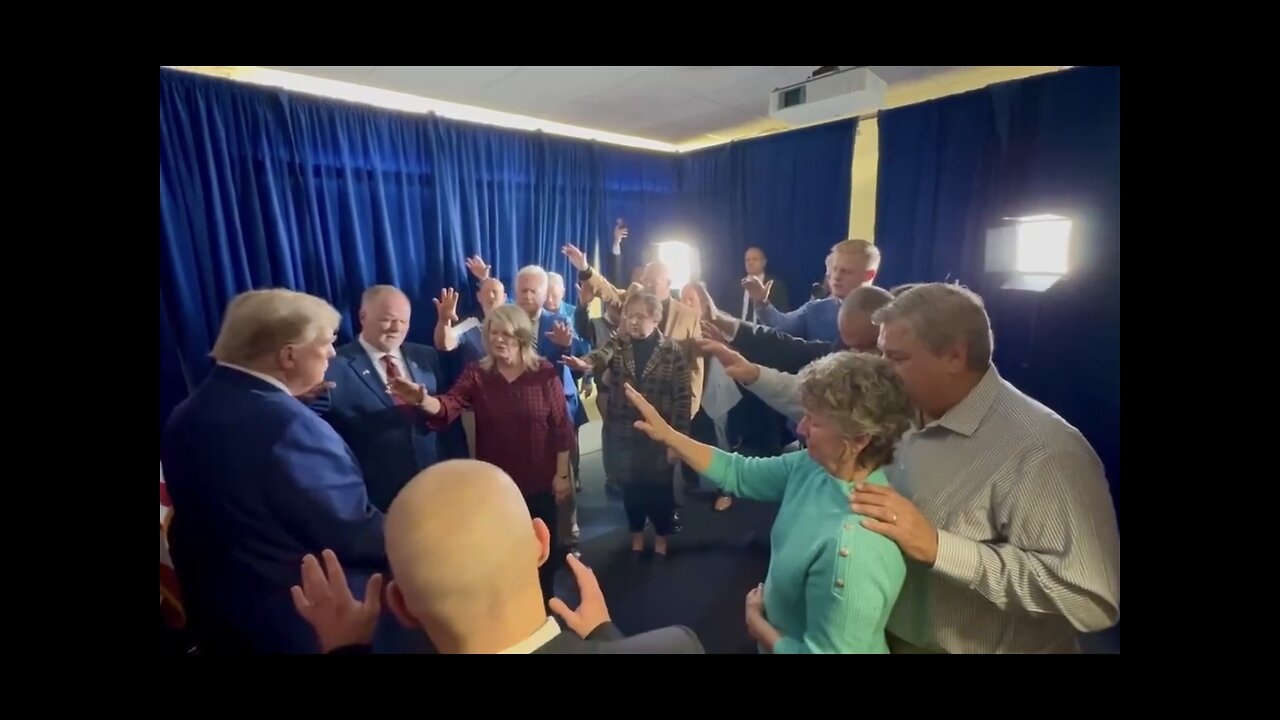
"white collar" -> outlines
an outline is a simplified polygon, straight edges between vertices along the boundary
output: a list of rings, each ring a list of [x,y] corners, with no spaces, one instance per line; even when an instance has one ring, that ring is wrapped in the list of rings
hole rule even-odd
[[[556,620],[549,616],[544,624],[529,637],[497,654],[531,654],[558,636],[562,631]]]
[[[382,357],[389,354],[394,359],[403,367],[404,361],[402,353],[402,347],[390,353],[379,350],[366,340],[363,336],[359,336],[358,341],[376,365],[380,362]]]
[[[286,385],[277,378],[266,374],[233,364],[218,361],[218,365],[225,367],[247,374],[270,384],[278,388],[288,394],[293,395]]]

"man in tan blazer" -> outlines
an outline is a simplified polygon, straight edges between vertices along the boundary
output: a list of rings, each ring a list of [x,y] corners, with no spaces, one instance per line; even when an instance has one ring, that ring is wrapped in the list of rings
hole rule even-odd
[[[670,273],[665,263],[654,261],[645,266],[641,281],[647,291],[655,295],[662,301],[663,315],[659,325],[665,337],[672,339],[682,348],[690,364],[691,384],[691,416],[696,415],[700,407],[703,385],[703,358],[696,345],[696,341],[701,338],[700,317],[697,310],[671,297],[671,284]],[[622,292],[610,283],[608,279],[591,268],[581,250],[572,245],[566,245],[562,251],[578,271],[580,280],[587,282],[605,303],[622,303]]]

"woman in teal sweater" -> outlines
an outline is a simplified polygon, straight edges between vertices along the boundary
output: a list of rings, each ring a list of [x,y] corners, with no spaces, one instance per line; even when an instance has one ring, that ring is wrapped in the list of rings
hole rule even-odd
[[[850,512],[849,498],[856,483],[888,485],[882,468],[892,460],[894,446],[909,426],[910,409],[903,385],[886,360],[869,355],[842,352],[819,359],[802,370],[801,399],[806,412],[797,430],[807,439],[807,449],[772,458],[747,458],[705,445],[675,431],[629,384],[625,392],[644,418],[634,425],[674,450],[683,460],[729,495],[781,504],[771,535],[771,561],[766,582],[746,596],[747,631],[766,651],[782,654],[813,653],[888,653],[884,630],[905,577],[905,561],[896,543],[861,526],[861,517]]]

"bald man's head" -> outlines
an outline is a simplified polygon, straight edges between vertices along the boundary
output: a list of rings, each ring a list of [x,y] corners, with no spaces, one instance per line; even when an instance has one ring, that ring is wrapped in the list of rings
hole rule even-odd
[[[495,308],[506,303],[507,299],[504,284],[496,278],[488,277],[480,283],[477,293],[478,300],[486,316]]]
[[[398,494],[387,515],[385,530],[387,552],[394,580],[388,590],[390,606],[405,624],[425,627],[433,637],[438,633],[461,637],[493,615],[508,614],[510,605],[531,602],[541,611],[542,599],[537,570],[550,556],[550,532],[541,519],[533,519],[519,489],[504,471],[488,463],[472,460],[455,460],[435,464],[420,473]]]

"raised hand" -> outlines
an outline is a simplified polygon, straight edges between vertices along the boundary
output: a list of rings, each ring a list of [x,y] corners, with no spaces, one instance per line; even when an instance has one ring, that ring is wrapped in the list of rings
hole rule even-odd
[[[458,300],[458,293],[452,288],[446,288],[441,290],[439,299],[433,299],[440,320],[447,320],[451,323],[457,323],[459,319],[456,311]]]
[[[625,395],[639,411],[643,419],[634,422],[634,427],[644,432],[653,440],[665,443],[673,435],[674,431],[668,422],[662,418],[659,412],[637,391],[627,382],[624,387]]]
[[[324,571],[314,555],[308,554],[303,558],[301,572],[302,586],[292,586],[291,593],[296,610],[313,627],[324,653],[345,646],[372,644],[380,611],[383,580],[381,574],[374,574],[367,582],[364,602],[354,600],[342,567],[334,553],[327,549],[322,552],[325,565]]]
[[[749,385],[759,379],[760,367],[748,361],[745,357],[722,343],[706,339],[700,339],[696,343],[699,351],[710,354],[716,358],[724,368],[727,375],[734,380],[744,385]]]
[[[469,258],[465,261],[466,267],[477,280],[483,281],[489,277],[490,271],[490,266],[486,264],[480,256],[476,255]]]
[[[758,278],[748,276],[742,280],[741,285],[754,302],[763,302],[767,300],[773,284],[773,279],[767,282],[762,284]]]
[[[712,320],[718,312],[714,302],[706,288],[701,282],[696,283],[691,283],[692,291],[697,297],[700,312],[701,312],[700,318],[705,321]]]
[[[389,392],[398,397],[407,404],[417,406],[422,405],[426,397],[425,387],[403,377],[398,377],[391,380],[388,384],[387,388]]]
[[[570,609],[564,601],[558,598],[552,598],[548,604],[550,610],[562,619],[571,630],[584,639],[602,624],[611,621],[603,593],[592,569],[575,556],[571,554],[566,557],[567,564],[574,576],[579,592],[580,603],[576,609]]]
[[[585,271],[588,267],[588,263],[585,255],[582,251],[572,244],[565,244],[562,249],[563,254],[567,257],[572,265],[579,271]]]
[[[583,373],[588,373],[592,371],[592,365],[584,360],[570,355],[563,355],[562,360],[570,369]],[[586,397],[585,388],[584,386],[584,397]]]
[[[557,321],[554,326],[553,330],[544,334],[555,344],[560,347],[568,348],[572,345],[573,335],[567,324],[563,322]]]
[[[729,336],[722,330],[718,324],[710,321],[702,321],[700,325],[703,338],[720,343],[728,344],[732,341]]]

